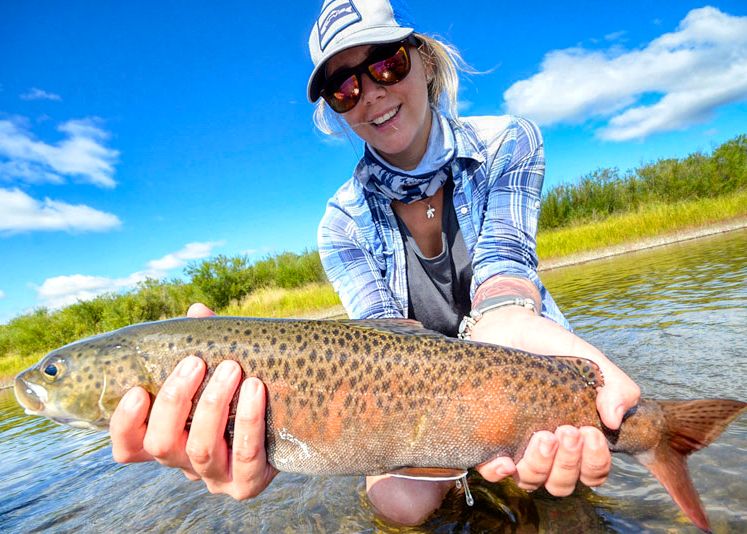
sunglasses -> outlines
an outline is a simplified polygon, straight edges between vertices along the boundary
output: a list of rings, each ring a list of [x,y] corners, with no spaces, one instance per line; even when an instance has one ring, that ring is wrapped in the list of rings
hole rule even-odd
[[[365,73],[374,82],[383,85],[393,85],[401,81],[409,74],[411,67],[411,61],[408,45],[418,46],[419,42],[414,36],[402,41],[378,46],[372,49],[367,58],[357,66],[342,69],[336,72],[326,80],[320,94],[332,109],[338,113],[344,113],[354,108],[361,98],[362,90],[361,74]]]

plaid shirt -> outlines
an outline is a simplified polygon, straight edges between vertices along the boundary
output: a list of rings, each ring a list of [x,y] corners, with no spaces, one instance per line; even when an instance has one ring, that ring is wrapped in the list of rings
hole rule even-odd
[[[569,325],[537,275],[536,235],[545,166],[542,138],[538,128],[528,120],[510,116],[465,118],[449,122],[454,133],[456,151],[451,167],[454,184],[453,203],[465,243],[472,262],[473,276],[469,298],[484,281],[495,275],[509,275],[531,280],[539,289],[542,299],[542,315],[569,329]],[[318,230],[319,253],[327,275],[351,319],[406,317],[408,308],[408,292],[404,246],[389,198],[363,187],[359,179],[363,166],[360,161],[353,175],[329,201]]]

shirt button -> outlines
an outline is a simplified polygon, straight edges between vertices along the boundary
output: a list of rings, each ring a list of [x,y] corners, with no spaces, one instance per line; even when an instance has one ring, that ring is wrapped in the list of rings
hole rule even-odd
[[[466,215],[468,212],[469,211],[467,207],[465,206],[463,206],[460,211],[461,211],[461,214]]]
[[[541,206],[540,200],[536,200],[534,206],[535,209],[540,209],[540,204]]]

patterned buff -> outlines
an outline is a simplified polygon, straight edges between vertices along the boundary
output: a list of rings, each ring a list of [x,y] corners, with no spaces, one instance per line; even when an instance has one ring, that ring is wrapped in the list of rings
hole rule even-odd
[[[407,204],[433,196],[449,177],[451,172],[450,166],[454,152],[454,142],[453,133],[447,120],[438,113],[434,112],[428,146],[423,159],[416,169],[410,172],[386,165],[366,144],[362,163],[366,167],[367,175],[363,185],[370,189],[376,188],[387,197]]]

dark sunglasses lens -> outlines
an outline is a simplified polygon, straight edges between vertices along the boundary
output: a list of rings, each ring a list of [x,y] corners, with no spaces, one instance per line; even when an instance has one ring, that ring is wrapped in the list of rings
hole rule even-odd
[[[357,103],[360,97],[360,87],[357,75],[352,75],[343,81],[335,88],[325,92],[325,99],[332,109],[338,113],[345,113],[354,107]]]
[[[369,65],[368,70],[373,79],[379,83],[386,85],[391,85],[399,82],[409,74],[410,68],[410,59],[405,45],[401,45],[393,55],[382,60]]]

